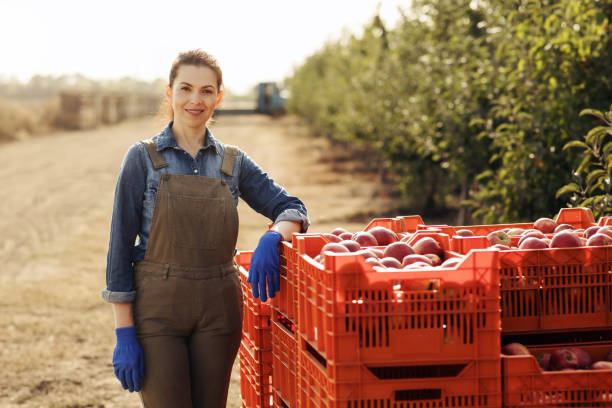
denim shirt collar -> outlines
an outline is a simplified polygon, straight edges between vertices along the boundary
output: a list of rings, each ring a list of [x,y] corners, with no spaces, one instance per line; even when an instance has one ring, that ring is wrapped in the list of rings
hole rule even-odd
[[[173,120],[157,135],[156,139],[157,151],[161,151],[167,148],[179,148],[172,131]],[[214,137],[212,133],[208,127],[206,127],[205,141],[204,145],[202,149],[205,150],[212,148],[218,155],[221,155],[222,151],[220,144]]]

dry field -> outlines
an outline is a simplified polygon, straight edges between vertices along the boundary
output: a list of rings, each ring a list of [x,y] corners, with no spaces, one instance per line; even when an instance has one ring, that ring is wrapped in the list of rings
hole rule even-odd
[[[113,375],[111,359],[114,342],[113,320],[111,307],[100,299],[100,292],[105,284],[105,264],[114,187],[119,166],[126,150],[133,142],[150,137],[160,129],[151,119],[143,119],[89,131],[60,132],[44,136],[0,145],[0,198],[0,362],[0,407],[63,407],[67,408],[140,407],[138,396],[124,391]],[[325,140],[309,138],[305,129],[292,118],[271,119],[265,116],[221,116],[214,126],[214,133],[222,141],[240,146],[289,192],[302,198],[309,210],[313,232],[329,231],[338,225],[357,231],[375,215],[392,215],[392,201],[373,175],[362,171],[363,165],[330,148]],[[239,202],[240,222],[239,249],[253,249],[268,220],[253,212],[244,202]],[[230,391],[229,407],[240,407],[238,367],[236,363]]]

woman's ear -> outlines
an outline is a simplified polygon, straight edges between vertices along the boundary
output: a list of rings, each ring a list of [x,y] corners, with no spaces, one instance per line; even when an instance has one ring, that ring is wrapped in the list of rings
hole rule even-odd
[[[220,90],[218,93],[216,100],[215,109],[218,107],[222,99],[223,95],[223,90]]]
[[[170,86],[168,85],[166,85],[166,99],[171,106],[172,104],[172,90]]]

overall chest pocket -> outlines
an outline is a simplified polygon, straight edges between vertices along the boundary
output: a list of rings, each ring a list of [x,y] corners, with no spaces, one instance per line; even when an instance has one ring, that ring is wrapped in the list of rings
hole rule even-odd
[[[182,248],[214,250],[218,248],[220,240],[224,239],[224,231],[226,227],[226,221],[225,204],[223,198],[205,198],[186,195],[177,195],[172,198],[169,203],[169,213],[172,219],[169,224],[171,233],[170,242],[174,246]]]

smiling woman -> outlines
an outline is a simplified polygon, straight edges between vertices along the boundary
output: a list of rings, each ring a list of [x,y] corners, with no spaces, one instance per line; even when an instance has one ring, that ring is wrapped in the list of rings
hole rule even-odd
[[[114,372],[126,390],[139,391],[145,407],[225,407],[232,367],[240,344],[242,329],[242,290],[234,258],[238,231],[237,203],[240,196],[255,210],[275,222],[270,230],[264,233],[252,257],[248,280],[252,286],[253,296],[265,301],[279,290],[279,241],[291,239],[292,233],[307,230],[309,223],[305,206],[275,182],[241,150],[215,139],[207,124],[223,96],[221,71],[214,58],[199,49],[180,54],[172,66],[165,97],[170,121],[158,135],[130,147],[121,166],[116,188],[107,261],[107,287],[103,292],[103,298],[114,305],[117,341],[113,357]]]
[[[173,120],[174,114],[174,108],[172,101],[175,91],[175,84],[179,81],[179,87],[183,96],[194,90],[194,86],[199,84],[192,84],[181,79],[177,80],[180,68],[185,77],[195,81],[203,80],[203,83],[198,85],[205,87],[206,96],[216,94],[216,106],[220,101],[223,94],[223,78],[222,71],[216,60],[210,55],[199,50],[194,51],[182,54],[173,62],[169,76],[169,80],[166,91],[166,98],[160,107],[159,114],[169,121]],[[194,70],[198,69],[208,71],[201,78]],[[197,86],[195,91],[198,91]],[[209,98],[208,102],[211,102]]]
[[[172,116],[174,121],[173,130],[178,143],[194,158],[202,145],[204,135],[201,131],[208,123],[214,111],[221,101],[223,94],[218,81],[216,71],[206,66],[184,65],[179,68],[175,77],[167,87],[166,94],[167,103],[171,108]]]

